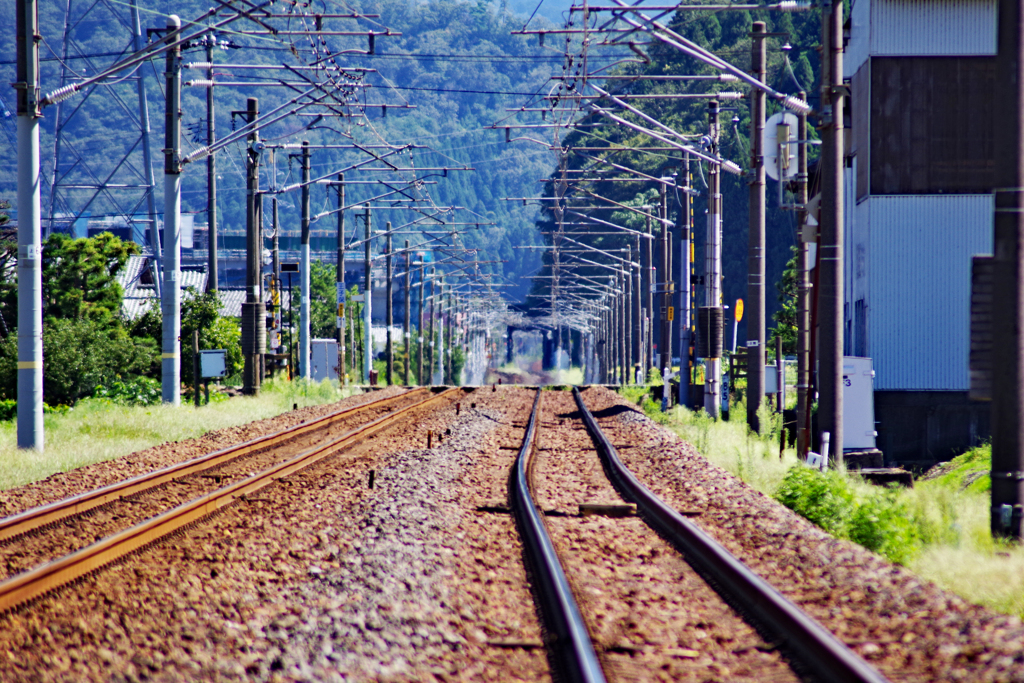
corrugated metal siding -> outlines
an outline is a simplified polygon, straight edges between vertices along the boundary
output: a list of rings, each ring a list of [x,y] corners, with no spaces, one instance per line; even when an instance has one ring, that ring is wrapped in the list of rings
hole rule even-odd
[[[870,29],[869,48],[871,56],[944,56],[996,55],[997,0],[872,0],[870,8]]]
[[[850,28],[849,39],[845,47],[843,63],[844,79],[849,79],[856,73],[867,60],[869,55],[870,19],[871,0],[854,0],[849,16]]]
[[[928,390],[967,391],[968,381],[970,277],[972,255],[991,252],[993,204],[991,195],[956,195],[952,196],[890,196],[869,198],[869,255],[868,350],[876,365],[876,390]]]

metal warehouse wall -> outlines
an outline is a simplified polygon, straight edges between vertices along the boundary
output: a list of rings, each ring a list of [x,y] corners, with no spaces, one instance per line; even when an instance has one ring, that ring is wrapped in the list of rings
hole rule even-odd
[[[868,225],[857,225],[857,231],[867,231],[868,287],[868,353],[874,358],[877,390],[965,391],[968,386],[968,353],[971,256],[992,251],[993,196],[989,195],[953,195],[949,196],[873,196],[865,200]]]
[[[997,0],[871,0],[870,5],[870,29],[869,48],[871,56],[947,56],[996,55]]]
[[[996,54],[997,0],[854,0],[849,17],[849,40],[845,49],[844,78],[850,78],[872,56],[991,56]]]

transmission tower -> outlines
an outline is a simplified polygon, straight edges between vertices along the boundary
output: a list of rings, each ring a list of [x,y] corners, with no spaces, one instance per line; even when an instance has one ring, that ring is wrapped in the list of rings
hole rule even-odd
[[[151,66],[144,64],[115,82],[104,82],[75,101],[57,104],[48,205],[44,198],[44,232],[70,231],[78,220],[90,216],[104,216],[110,225],[128,227],[128,237],[141,245],[150,244],[154,256],[159,257],[159,244],[156,238],[155,183],[151,156],[149,116],[144,71]],[[63,32],[58,54],[61,86],[83,74],[101,72],[106,64],[144,46],[137,0],[131,0],[127,9],[120,3],[65,0]],[[116,107],[117,119],[101,121],[88,119],[99,99]],[[102,48],[120,28],[124,28],[124,42],[116,53]],[[97,32],[104,36],[104,41],[96,40]]]

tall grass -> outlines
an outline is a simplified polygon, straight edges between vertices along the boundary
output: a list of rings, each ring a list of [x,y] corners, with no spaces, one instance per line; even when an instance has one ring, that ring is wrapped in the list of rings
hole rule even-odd
[[[677,407],[664,414],[658,405],[647,397],[646,387],[631,387],[622,391],[626,398],[641,405],[649,416],[695,446],[705,457],[762,492],[776,498],[834,536],[852,540],[969,601],[1024,618],[1024,546],[993,539],[989,526],[991,446],[982,446],[957,457],[933,475],[916,481],[913,489],[876,487],[866,482],[854,473],[818,472],[797,462],[794,451],[787,448],[779,459],[779,417],[761,412],[762,436],[748,432],[743,404],[732,405],[732,421],[714,420],[702,412]]]
[[[259,397],[238,397],[197,408],[190,405],[124,406],[104,399],[88,399],[81,401],[64,414],[47,414],[44,418],[45,448],[43,452],[19,450],[16,441],[16,421],[0,422],[0,489],[6,489],[42,479],[56,473],[115,458],[162,443],[198,437],[209,431],[238,425],[278,415],[292,409],[294,403],[302,407],[332,402],[359,391],[355,389],[343,389],[328,381],[318,384],[306,381],[271,380],[265,383]]]

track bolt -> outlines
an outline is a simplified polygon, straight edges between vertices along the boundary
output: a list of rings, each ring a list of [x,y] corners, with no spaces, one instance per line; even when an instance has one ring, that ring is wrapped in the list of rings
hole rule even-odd
[[[432,438],[433,434],[432,430],[428,430],[427,435],[427,449],[431,449],[432,447]]]
[[[368,476],[368,488],[373,490],[375,479],[375,470],[370,470]]]
[[[461,405],[460,403],[456,403],[456,412],[457,416],[460,415]]]

